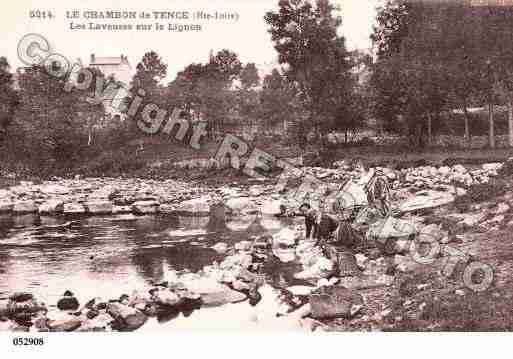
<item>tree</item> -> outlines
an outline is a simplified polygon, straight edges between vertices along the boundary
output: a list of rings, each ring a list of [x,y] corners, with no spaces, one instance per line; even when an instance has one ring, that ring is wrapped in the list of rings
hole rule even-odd
[[[350,72],[352,65],[349,60],[349,54],[345,47],[345,39],[336,32],[341,24],[341,18],[333,15],[335,8],[326,0],[318,0],[315,7],[307,0],[280,0],[278,12],[268,12],[265,16],[265,20],[270,27],[269,31],[279,56],[279,64],[287,64],[285,74],[288,80],[296,84],[303,105],[308,112],[308,122],[317,133],[324,132],[334,127],[336,118],[349,102],[353,84]]]
[[[250,89],[253,87],[258,86],[260,82],[260,78],[258,73],[258,69],[254,63],[248,63],[242,70],[240,73],[240,80],[242,88],[246,90]]]
[[[263,120],[264,124],[267,129],[281,125],[283,129],[283,133],[291,136],[300,143],[306,141],[306,132],[300,127],[305,121],[295,121],[303,115],[302,108],[299,98],[297,88],[285,78],[280,73],[277,69],[273,69],[272,73],[264,77],[262,89],[260,93],[260,116]]]
[[[165,102],[166,91],[164,87],[159,84],[167,75],[167,66],[156,52],[151,51],[146,53],[145,53],[141,60],[136,67],[136,72],[130,84],[130,90],[131,96],[125,99],[126,109],[129,105],[135,96],[140,94],[142,90],[144,94],[144,103],[151,103],[160,104]],[[140,115],[141,111],[139,111],[131,121],[130,124],[131,129],[129,131],[135,135],[140,133],[136,125],[137,121],[141,119]]]
[[[14,113],[19,101],[17,93],[13,87],[14,81],[13,76],[10,72],[10,67],[6,57],[0,57],[0,140],[3,140],[7,129],[12,120]]]
[[[16,160],[28,164],[29,168],[40,175],[69,171],[82,158],[87,145],[87,129],[89,125],[86,120],[91,118],[100,119],[104,113],[103,104],[92,105],[84,99],[92,94],[92,87],[86,91],[75,89],[69,92],[65,91],[65,80],[48,75],[45,68],[37,66],[31,66],[20,73],[18,81],[20,88],[20,104],[14,116],[12,125],[9,129],[9,137],[11,149],[16,153]]]
[[[196,117],[208,120],[209,130],[209,135],[222,135],[224,122],[233,115],[233,110],[236,106],[237,101],[233,86],[234,81],[239,78],[242,69],[242,65],[236,54],[225,49],[218,52],[215,56],[211,56],[209,62],[205,64],[193,64],[189,65],[182,71],[178,73],[176,79],[168,85],[167,91],[168,95],[168,102],[173,102],[176,107],[182,108],[189,117]]]

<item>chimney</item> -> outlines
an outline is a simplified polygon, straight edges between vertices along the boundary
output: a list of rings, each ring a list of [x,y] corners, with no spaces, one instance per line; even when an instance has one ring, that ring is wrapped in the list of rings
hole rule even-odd
[[[95,54],[91,54],[90,58],[90,62],[91,64],[95,63]]]

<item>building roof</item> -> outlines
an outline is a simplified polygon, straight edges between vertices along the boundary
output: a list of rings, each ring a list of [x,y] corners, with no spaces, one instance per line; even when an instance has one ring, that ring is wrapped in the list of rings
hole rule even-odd
[[[122,61],[121,57],[96,57],[91,63],[91,65],[118,65],[122,63]]]
[[[93,54],[92,53],[90,60],[90,66],[99,65],[115,65],[126,64],[130,66],[129,62],[127,57],[123,55],[119,56],[111,57],[98,57]]]

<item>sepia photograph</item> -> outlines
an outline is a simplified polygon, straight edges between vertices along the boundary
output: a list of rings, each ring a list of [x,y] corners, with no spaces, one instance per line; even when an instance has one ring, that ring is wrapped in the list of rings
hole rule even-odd
[[[513,0],[270,0],[44,1],[22,0],[3,4],[0,19],[3,37],[0,43],[0,332],[9,335],[9,346],[41,346],[65,332],[96,333],[97,338],[130,331],[136,336],[199,332],[337,334],[379,332],[508,332],[513,330],[513,90]]]

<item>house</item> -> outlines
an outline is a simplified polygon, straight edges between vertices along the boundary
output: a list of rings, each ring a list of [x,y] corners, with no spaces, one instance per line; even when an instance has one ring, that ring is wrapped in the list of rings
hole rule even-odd
[[[116,57],[96,57],[95,54],[91,54],[90,61],[90,67],[96,68],[102,71],[103,74],[107,77],[113,76],[116,81],[120,81],[129,87],[132,77],[132,68],[127,57],[123,55]]]

